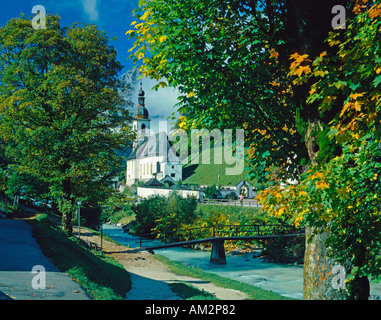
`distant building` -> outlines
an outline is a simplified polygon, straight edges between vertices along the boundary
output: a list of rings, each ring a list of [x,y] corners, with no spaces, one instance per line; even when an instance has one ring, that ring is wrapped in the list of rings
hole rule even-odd
[[[182,181],[182,165],[181,160],[165,132],[161,132],[156,134],[151,134],[149,114],[145,104],[145,94],[141,86],[138,95],[138,106],[134,114],[133,129],[137,132],[137,137],[133,145],[133,150],[127,159],[126,184],[131,185],[140,181],[146,182],[154,178],[159,181],[164,179],[163,183],[169,179],[166,176],[170,177],[173,181]]]

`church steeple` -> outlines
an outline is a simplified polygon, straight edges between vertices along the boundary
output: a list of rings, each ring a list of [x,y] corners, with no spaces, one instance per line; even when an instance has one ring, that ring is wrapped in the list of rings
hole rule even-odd
[[[145,106],[145,93],[142,88],[142,83],[140,83],[140,89],[138,92],[138,105],[136,110],[135,111],[133,125],[133,130],[136,131],[137,135],[136,139],[134,142],[134,149],[136,149],[139,144],[149,135],[150,126],[150,122],[149,115],[147,108]]]
[[[144,98],[145,93],[142,88],[142,81],[140,84],[140,89],[138,93],[138,104],[139,106],[143,106],[144,108],[145,104],[145,96]]]
[[[139,118],[148,119],[149,115],[148,111],[145,106],[145,93],[142,88],[142,83],[140,83],[140,89],[138,92],[138,106],[135,112],[135,119]]]

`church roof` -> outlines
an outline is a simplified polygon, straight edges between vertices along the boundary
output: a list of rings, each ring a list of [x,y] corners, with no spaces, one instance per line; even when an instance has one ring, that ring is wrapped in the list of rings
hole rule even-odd
[[[138,118],[148,119],[149,115],[148,111],[146,107],[142,105],[139,105],[135,111],[134,115],[135,119]]]
[[[138,93],[138,106],[136,110],[134,115],[135,119],[139,118],[148,119],[149,115],[147,108],[145,106],[145,96],[144,98],[145,93],[142,88],[142,82],[140,85],[140,89]]]
[[[155,178],[151,178],[151,179],[147,181],[144,185],[145,186],[163,186],[163,183],[162,183],[158,180]]]

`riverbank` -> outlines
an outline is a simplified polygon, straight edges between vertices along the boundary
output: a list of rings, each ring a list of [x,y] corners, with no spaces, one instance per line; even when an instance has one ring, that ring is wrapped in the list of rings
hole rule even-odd
[[[279,296],[275,299],[302,299],[303,283],[303,273],[302,266],[286,265],[265,262],[261,259],[254,258],[254,254],[227,255],[227,265],[215,265],[209,263],[210,257],[210,252],[201,250],[195,250],[184,248],[169,248],[164,250],[155,250],[155,255],[161,255],[168,259],[181,265],[185,266],[195,274],[203,272],[206,274],[214,274],[218,277],[226,279],[225,282],[231,280],[241,284],[241,288],[245,284],[260,289],[263,294],[261,299],[270,299],[265,296],[270,293]],[[124,233],[122,229],[112,225],[104,225],[104,233],[119,243],[127,246],[131,248],[137,248],[140,246],[139,237]],[[147,246],[157,244],[156,240],[151,241],[145,241],[142,245]]]
[[[249,299],[268,300],[274,300],[284,299],[284,297],[268,291],[246,286],[238,281],[232,281],[234,288],[228,288],[222,285],[223,282],[229,283],[229,280],[221,277],[211,277],[207,280],[207,272],[195,272],[191,268],[183,266],[182,272],[174,272],[173,264],[167,262],[163,259],[158,259],[153,255],[145,251],[139,251],[104,239],[102,245],[103,253],[108,256],[118,261],[129,273],[131,277],[132,287],[126,296],[126,300],[179,300],[182,298],[173,289],[176,284],[183,284],[194,287],[200,291],[204,291],[221,300],[245,300]],[[100,236],[81,228],[81,239],[95,243],[100,247]],[[104,233],[119,243],[120,238],[108,234],[106,228]],[[78,232],[77,228],[74,228],[74,235]],[[123,237],[122,230],[119,234]],[[188,272],[184,272],[187,268]],[[219,285],[215,283],[219,281]]]
[[[242,283],[248,284],[254,287],[260,288],[266,291],[270,290],[274,293],[281,295],[281,297],[286,297],[299,300],[303,299],[303,265],[298,265],[267,262],[257,257],[253,254],[243,254],[235,255],[227,254],[227,265],[214,265],[209,263],[210,256],[210,252],[199,250],[194,250],[183,248],[172,248],[164,250],[156,250],[155,253],[164,257],[181,265],[189,266],[195,271],[199,269],[207,273],[212,273],[227,279],[235,280]],[[119,243],[126,245],[132,248],[139,247],[139,237],[135,237],[123,232],[122,229],[112,225],[105,225],[104,232],[109,236]],[[381,295],[381,283],[371,284],[371,299],[380,299]],[[157,243],[148,241],[143,244],[147,246]]]

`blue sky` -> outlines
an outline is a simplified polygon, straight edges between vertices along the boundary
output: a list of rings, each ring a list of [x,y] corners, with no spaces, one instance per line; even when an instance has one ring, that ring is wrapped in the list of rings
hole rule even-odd
[[[27,17],[32,16],[32,8],[36,5],[43,5],[47,12],[58,14],[61,18],[61,25],[68,25],[78,21],[87,24],[93,23],[106,32],[109,37],[117,37],[117,40],[109,42],[118,51],[118,59],[124,67],[122,73],[133,68],[133,62],[127,58],[131,54],[127,52],[133,46],[133,40],[129,40],[125,34],[130,28],[131,21],[137,20],[132,15],[132,10],[138,7],[138,0],[9,0],[2,4],[0,14],[0,26],[4,26],[11,18],[19,17],[21,13],[25,13]],[[147,107],[152,117],[157,120],[164,120],[174,111],[173,106],[176,102],[177,93],[171,88],[160,89],[156,91],[149,90],[157,83],[148,79],[144,79],[143,84],[146,94],[146,99]]]

